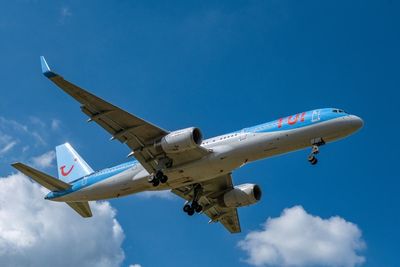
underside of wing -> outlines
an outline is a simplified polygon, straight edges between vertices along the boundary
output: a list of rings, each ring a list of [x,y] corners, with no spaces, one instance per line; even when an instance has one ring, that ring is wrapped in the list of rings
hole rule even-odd
[[[241,232],[241,229],[237,209],[235,208],[229,208],[221,206],[218,202],[218,198],[233,187],[232,179],[230,174],[227,174],[214,179],[208,181],[201,184],[202,190],[202,194],[198,201],[203,208],[202,213],[206,214],[210,219],[209,223],[220,222],[229,232],[233,233],[237,233]],[[188,186],[184,186],[179,188],[172,190],[172,192],[188,201],[192,200],[194,195],[194,191],[192,187]]]

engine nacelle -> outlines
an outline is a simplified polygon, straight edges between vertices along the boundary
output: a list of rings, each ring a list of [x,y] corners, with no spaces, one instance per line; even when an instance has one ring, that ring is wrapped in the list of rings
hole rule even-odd
[[[218,202],[220,206],[224,207],[235,208],[239,207],[248,206],[257,203],[261,199],[262,193],[261,189],[258,185],[254,184],[244,184],[233,187],[233,189],[227,192],[219,198]]]
[[[184,129],[175,131],[170,133],[162,138],[159,144],[164,152],[169,153],[177,153],[193,149],[199,146],[202,142],[202,134],[199,128],[194,127]]]

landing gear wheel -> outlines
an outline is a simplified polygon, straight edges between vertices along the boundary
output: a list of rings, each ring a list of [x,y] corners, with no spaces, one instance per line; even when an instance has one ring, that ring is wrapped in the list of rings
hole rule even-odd
[[[154,175],[150,175],[148,179],[148,181],[149,183],[153,183],[156,179]]]
[[[311,164],[312,165],[316,165],[318,163],[318,159],[316,157],[317,154],[319,154],[319,146],[324,145],[325,143],[322,139],[322,138],[317,139],[319,140],[314,140],[313,143],[311,152],[309,156],[308,155],[308,160]]]
[[[168,176],[164,175],[160,178],[160,182],[164,184],[165,183],[168,181]]]
[[[193,216],[195,212],[193,208],[190,208],[187,213],[189,216]]]
[[[195,212],[198,213],[200,213],[203,209],[204,208],[200,205],[199,205],[195,208]]]
[[[318,163],[318,159],[314,156],[316,155],[311,155],[308,157],[308,161],[313,165],[317,164]]]
[[[163,174],[163,172],[159,170],[154,174],[149,177],[148,182],[152,184],[155,188],[156,187],[161,183],[166,183],[168,181],[168,177],[167,176]]]
[[[187,205],[184,205],[183,210],[186,214],[187,213],[191,210],[191,206],[189,204],[185,204]]]
[[[157,179],[154,175],[152,175],[148,178],[148,182],[150,183],[155,187],[159,185],[160,181],[161,180]]]
[[[160,183],[161,182],[157,179],[154,179],[152,182],[153,187],[157,187]]]
[[[197,201],[193,201],[192,205],[191,206],[195,211],[199,205]]]
[[[155,174],[155,178],[159,180],[161,180],[162,179],[164,175],[162,171],[157,171]]]
[[[192,188],[190,190],[189,188],[188,194],[193,192],[193,195],[190,200],[187,201],[183,207],[183,211],[189,215],[187,216],[192,216],[196,213],[199,213],[203,211],[203,207],[199,204],[199,200],[202,196],[203,190],[200,184],[194,184]]]
[[[319,147],[317,145],[313,145],[312,147],[312,151],[311,154],[315,155],[319,153]]]

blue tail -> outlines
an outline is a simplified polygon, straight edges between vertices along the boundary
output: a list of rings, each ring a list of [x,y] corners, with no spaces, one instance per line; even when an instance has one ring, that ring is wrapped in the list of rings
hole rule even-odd
[[[58,170],[58,175],[59,179],[67,183],[69,183],[94,172],[93,170],[80,156],[72,147],[68,142],[64,144],[56,147],[57,164]]]

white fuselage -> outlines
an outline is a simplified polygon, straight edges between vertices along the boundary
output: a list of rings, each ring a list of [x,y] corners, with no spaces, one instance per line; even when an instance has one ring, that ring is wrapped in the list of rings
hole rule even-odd
[[[113,198],[150,190],[166,190],[209,180],[231,172],[247,163],[266,158],[310,147],[315,139],[321,138],[327,143],[346,137],[360,128],[360,119],[352,114],[327,120],[297,128],[263,132],[262,127],[270,127],[267,125],[254,128],[250,131],[245,129],[241,131],[215,137],[203,141],[202,146],[213,152],[199,160],[165,170],[165,174],[169,177],[168,182],[155,188],[147,182],[150,174],[136,161],[125,170],[112,176],[112,171],[118,171],[117,167],[98,172],[98,176],[110,174],[106,179],[101,179],[89,186],[54,199],[56,201],[87,201]],[[86,179],[96,179],[96,174],[79,181],[84,184]]]

